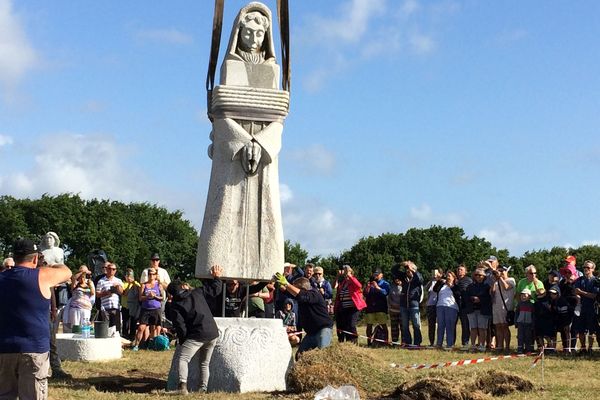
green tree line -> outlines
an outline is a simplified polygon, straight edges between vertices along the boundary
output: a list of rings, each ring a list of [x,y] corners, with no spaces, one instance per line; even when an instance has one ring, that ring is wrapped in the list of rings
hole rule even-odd
[[[198,234],[190,222],[184,219],[180,211],[170,211],[162,207],[146,203],[125,203],[107,200],[83,200],[78,195],[64,194],[57,196],[44,195],[39,199],[18,199],[8,196],[0,196],[0,255],[7,256],[14,238],[21,236],[38,240],[48,231],[54,231],[60,236],[61,246],[65,252],[67,265],[74,269],[87,262],[87,255],[93,250],[102,248],[121,270],[130,266],[138,273],[148,265],[150,253],[157,252],[161,255],[162,263],[172,275],[186,278],[193,277]],[[328,279],[333,279],[342,265],[348,264],[353,267],[358,278],[362,281],[366,281],[374,269],[381,268],[388,277],[394,264],[408,260],[415,262],[425,277],[429,278],[433,269],[453,270],[460,264],[465,264],[471,272],[481,260],[495,254],[502,264],[513,266],[511,276],[524,277],[524,268],[531,264],[536,266],[540,276],[544,277],[552,269],[557,269],[564,265],[566,255],[576,255],[579,267],[585,259],[600,260],[600,246],[587,245],[574,249],[559,247],[528,251],[520,256],[510,255],[508,249],[499,249],[484,238],[467,236],[461,227],[432,226],[428,228],[412,228],[402,233],[385,233],[378,236],[363,237],[349,249],[337,255],[311,255],[298,243],[285,240],[285,253],[286,261],[299,265],[309,262],[322,266]]]

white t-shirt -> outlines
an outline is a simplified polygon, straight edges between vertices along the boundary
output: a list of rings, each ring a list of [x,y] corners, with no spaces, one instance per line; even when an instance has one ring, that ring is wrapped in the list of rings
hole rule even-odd
[[[451,288],[445,284],[444,284],[438,293],[437,307],[442,307],[440,306],[449,307],[458,310],[458,305],[454,296]]]
[[[158,277],[159,281],[160,279],[161,286],[166,287],[171,281],[170,277],[167,270],[163,268],[159,267],[157,269]],[[143,284],[147,282],[148,280],[148,272],[149,268],[145,268],[147,269],[144,269],[140,277],[140,283]]]

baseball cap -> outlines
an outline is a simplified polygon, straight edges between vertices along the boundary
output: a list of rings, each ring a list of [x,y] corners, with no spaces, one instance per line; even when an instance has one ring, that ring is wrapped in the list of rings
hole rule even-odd
[[[153,253],[150,258],[152,260],[160,260],[160,257],[158,253]]]
[[[39,252],[38,249],[34,242],[28,239],[22,238],[18,238],[13,244],[13,254],[16,256],[23,256]]]
[[[576,257],[572,255],[570,255],[565,258],[566,263],[567,262],[569,263],[573,262],[576,262]]]
[[[490,255],[487,260],[488,261],[496,261],[498,260],[496,256],[492,255]]]
[[[531,295],[531,290],[527,288],[524,288],[521,292],[521,294],[524,294]]]
[[[374,270],[373,275],[377,275],[382,274],[382,270],[379,268],[378,268]]]
[[[288,262],[285,262],[284,265],[284,267],[296,267],[296,265]]]

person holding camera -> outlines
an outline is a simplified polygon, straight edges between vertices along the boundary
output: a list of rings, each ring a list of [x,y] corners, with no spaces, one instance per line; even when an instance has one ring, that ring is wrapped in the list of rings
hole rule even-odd
[[[446,336],[446,349],[450,350],[454,347],[456,336],[455,328],[459,309],[458,303],[456,299],[457,295],[456,276],[451,270],[445,274],[440,276],[433,287],[433,292],[437,294],[436,301],[436,306],[437,326],[438,326],[436,347],[442,348],[444,336]]]
[[[402,282],[402,290],[401,295],[400,310],[402,322],[402,343],[405,345],[411,345],[420,346],[422,341],[419,305],[422,299],[423,291],[423,279],[421,274],[417,271],[417,267],[415,263],[411,261],[406,261],[401,264],[399,272],[399,276]],[[414,342],[409,329],[409,322],[412,324],[414,333]]]
[[[387,327],[387,321],[388,317],[387,312],[388,307],[387,302],[387,297],[390,287],[388,282],[383,279],[383,274],[381,269],[376,269],[372,275],[364,290],[364,295],[367,305],[365,319],[367,324],[366,333],[369,345],[374,344],[384,344],[380,342],[374,342],[374,338],[387,342],[389,337]],[[373,329],[374,325],[379,327],[377,331],[383,334],[375,336]]]
[[[358,337],[357,328],[359,312],[367,306],[362,296],[362,285],[354,276],[353,269],[348,265],[344,265],[338,272],[338,278],[336,284],[337,289],[334,307],[334,312],[337,330],[338,342],[350,341],[356,344]]]
[[[509,326],[514,323],[514,314],[513,299],[515,295],[515,290],[516,282],[514,278],[508,277],[509,268],[501,265],[493,272],[494,282],[491,287],[492,305],[492,318],[496,334],[496,352],[510,351],[511,334]],[[509,314],[512,314],[512,321],[509,320]]]
[[[86,265],[81,265],[79,271],[72,277],[71,288],[73,293],[68,305],[68,322],[71,326],[75,325],[80,326],[85,319],[90,320],[92,307],[95,300],[95,288],[91,278],[91,273]]]
[[[467,299],[467,314],[469,319],[469,323],[471,336],[471,350],[485,351],[489,324],[492,312],[490,286],[485,281],[486,277],[485,270],[481,268],[477,268],[473,274],[473,283],[467,287],[466,293]]]
[[[114,263],[110,262],[105,265],[105,276],[98,281],[96,294],[100,301],[101,305],[99,314],[102,320],[109,320],[109,327],[115,326],[117,331],[121,331],[120,298],[123,292],[123,284],[122,280],[116,277],[117,266]]]
[[[436,339],[435,333],[436,333],[437,318],[436,311],[438,299],[438,292],[433,290],[437,283],[442,277],[441,270],[437,268],[433,270],[432,278],[429,283],[425,287],[427,294],[426,311],[428,326],[428,336],[431,348],[435,345]]]

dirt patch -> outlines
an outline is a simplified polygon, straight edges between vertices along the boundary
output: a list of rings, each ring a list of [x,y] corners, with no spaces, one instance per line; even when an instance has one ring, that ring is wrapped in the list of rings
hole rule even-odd
[[[406,382],[397,388],[389,397],[390,399],[409,400],[481,400],[488,399],[492,396],[504,396],[516,391],[525,392],[532,391],[534,386],[532,382],[517,375],[499,372],[477,374],[473,381],[462,384],[457,384],[455,380],[448,379],[444,377],[431,377],[420,379],[415,382]]]
[[[499,371],[494,373],[477,376],[474,383],[472,384],[472,388],[496,396],[502,396],[507,395],[516,391],[525,392],[532,391],[534,386],[532,382],[517,375],[507,373]]]
[[[412,383],[406,382],[398,388],[389,398],[403,400],[482,400],[488,398],[482,393],[477,391],[473,392],[468,391],[460,385],[456,385],[456,383],[444,378],[424,378]]]
[[[166,384],[165,380],[152,377],[130,376],[103,376],[84,379],[85,383],[93,387],[98,391],[105,392],[121,392],[148,393],[158,390],[163,390],[166,388]]]

